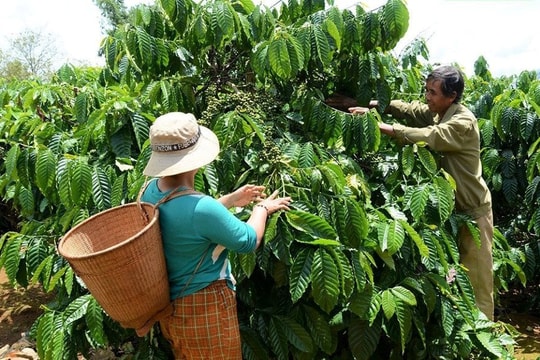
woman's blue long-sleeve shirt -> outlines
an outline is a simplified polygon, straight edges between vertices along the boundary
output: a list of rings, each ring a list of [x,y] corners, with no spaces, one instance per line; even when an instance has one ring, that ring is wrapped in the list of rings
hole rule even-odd
[[[159,219],[169,279],[171,300],[194,293],[204,288],[214,281],[221,279],[226,279],[230,287],[234,289],[235,282],[228,259],[228,250],[243,253],[253,252],[256,248],[257,236],[253,227],[237,218],[222,204],[212,197],[197,193],[174,198],[161,204],[159,208]],[[155,204],[170,192],[163,192],[158,188],[156,180],[152,180],[148,185],[140,201]],[[203,254],[204,258],[196,273],[185,289],[185,284],[189,281]]]

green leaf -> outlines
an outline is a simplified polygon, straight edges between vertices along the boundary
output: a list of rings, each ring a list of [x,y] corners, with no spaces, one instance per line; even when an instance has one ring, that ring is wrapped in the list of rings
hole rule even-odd
[[[216,1],[211,4],[211,10],[209,13],[210,17],[210,21],[212,28],[212,32],[215,40],[214,42],[218,47],[222,47],[228,40],[232,38],[235,30],[234,21],[234,17],[235,13],[228,3],[220,1]]]
[[[64,287],[68,295],[71,296],[73,289],[73,284],[75,279],[75,275],[71,266],[66,266],[67,268],[66,272],[64,274]]]
[[[515,203],[518,199],[519,187],[518,181],[516,177],[512,177],[510,178],[504,178],[503,180],[502,187],[505,199],[511,204]]]
[[[51,196],[50,191],[55,179],[57,166],[55,157],[51,150],[46,149],[38,152],[36,164],[36,184],[42,193],[46,196]]]
[[[2,249],[1,256],[1,263],[5,270],[7,277],[13,285],[19,270],[21,247],[23,243],[23,236],[17,233],[12,233],[10,232],[8,236],[7,240]]]
[[[311,33],[312,38],[311,40],[312,46],[312,50],[316,53],[311,57],[316,59],[322,64],[320,65],[325,66],[329,64],[332,58],[332,55],[330,49],[330,45],[327,38],[326,34],[320,26],[313,26]]]
[[[288,345],[287,341],[286,332],[281,323],[276,318],[272,317],[269,322],[268,329],[269,340],[273,351],[279,360],[284,360],[288,359]]]
[[[369,224],[365,213],[358,202],[349,199],[345,199],[343,204],[340,202],[336,202],[334,209],[338,231],[338,235],[343,243],[352,248],[358,248],[362,242],[362,240],[366,238],[369,230]]]
[[[415,143],[414,147],[415,145],[416,152],[421,163],[428,173],[433,175],[433,174],[437,173],[438,169],[438,167],[435,159],[433,155],[430,150],[429,151],[426,147],[418,146]]]
[[[19,193],[18,200],[21,207],[21,212],[22,214],[27,216],[31,216],[34,214],[35,206],[34,199],[34,195],[31,190],[23,186],[19,186]]]
[[[388,223],[380,222],[378,225],[377,229],[379,245],[382,251],[388,251],[388,255],[392,255],[396,253],[400,249],[403,244],[404,240],[404,230],[399,221],[394,220]]]
[[[384,262],[390,269],[395,270],[395,263],[393,257],[392,259],[392,255],[389,254],[388,251],[382,251],[379,247],[376,252],[380,259],[384,261]]]
[[[34,273],[40,265],[49,255],[52,250],[50,244],[47,240],[38,238],[34,238],[27,248],[25,255],[27,266],[30,273]],[[36,276],[34,274],[33,278]]]
[[[396,302],[392,293],[389,288],[388,290],[384,290],[381,294],[381,303],[383,311],[387,320],[393,317],[395,313],[396,309]]]
[[[334,333],[330,327],[324,314],[309,306],[304,305],[303,308],[306,318],[307,329],[309,329],[312,338],[315,343],[321,350],[327,354],[331,354],[335,352],[337,344]]]
[[[503,351],[502,347],[500,343],[494,335],[490,332],[479,332],[472,335],[475,336],[483,347],[486,350],[494,356],[494,358],[502,358]]]
[[[427,278],[423,278],[419,281],[421,281],[422,293],[421,299],[426,306],[429,315],[435,310],[439,293],[435,289],[432,283]]]
[[[339,51],[341,47],[341,33],[337,26],[332,19],[329,18],[325,19],[325,20],[323,24],[323,28],[328,35],[330,36],[333,41],[335,45],[336,50]],[[338,20],[342,22],[342,20],[339,16]],[[330,12],[329,15],[331,14]]]
[[[158,0],[167,15],[169,19],[174,26],[178,33],[182,33],[185,31],[188,20],[188,17],[192,11],[191,7],[192,1],[190,0]]]
[[[260,335],[255,331],[251,328],[244,326],[240,323],[240,330],[242,341],[242,353],[245,359],[270,359],[267,349]]]
[[[238,115],[245,121],[248,123],[251,128],[255,133],[259,139],[262,144],[266,141],[263,128],[253,120],[253,118],[247,114],[243,113],[239,113]]]
[[[372,266],[376,268],[375,260],[369,252],[365,251],[359,251],[357,256],[353,256],[352,259],[353,268],[355,275],[358,290],[359,289],[363,289],[367,283],[373,284],[374,280],[374,275]]]
[[[430,188],[425,185],[420,185],[410,189],[412,191],[410,199],[410,203],[409,206],[412,214],[415,220],[419,220],[422,219],[428,200],[429,200]]]
[[[292,36],[286,33],[279,33],[278,36],[271,41],[269,43],[267,54],[268,63],[270,66],[270,71],[283,80],[287,80],[295,76],[303,67],[305,61],[303,51],[297,40]]]
[[[62,268],[52,274],[52,275],[48,281],[44,282],[44,287],[45,291],[50,292],[51,292],[56,289],[57,285],[58,285],[60,280],[63,278],[64,274],[67,270],[67,267],[62,267]]]
[[[66,352],[65,347],[66,342],[65,340],[65,336],[62,318],[57,316],[54,320],[54,329],[52,340],[52,345],[48,354],[47,358],[52,359],[61,359],[65,356]]]
[[[23,186],[27,188],[31,188],[32,186],[33,165],[32,161],[35,153],[33,149],[25,148],[21,152],[17,160],[17,173],[18,177],[17,182]]]
[[[435,177],[433,184],[433,191],[432,195],[435,199],[441,221],[444,221],[448,219],[454,208],[454,191],[449,182],[442,177]]]
[[[255,9],[255,5],[252,0],[235,0],[231,2],[235,10],[241,13],[246,14],[251,14]]]
[[[398,40],[402,38],[406,34],[409,24],[409,14],[406,6],[402,0],[388,0],[384,5],[382,9],[382,21],[387,31],[389,36],[393,38],[393,44],[397,44]]]
[[[371,304],[372,306],[372,301],[374,294],[372,286],[366,286],[362,291],[355,291],[352,295],[348,307],[352,313],[356,314],[356,315],[363,320],[368,320],[368,315]]]
[[[327,251],[335,258],[335,262],[339,275],[338,279],[340,284],[340,293],[344,299],[348,299],[354,289],[354,283],[353,272],[352,267],[347,258],[345,254],[340,249],[332,248],[327,248]]]
[[[522,113],[520,117],[520,133],[521,137],[523,140],[528,141],[532,134],[535,127],[537,123],[538,119],[533,113],[528,112],[526,113]]]
[[[323,248],[316,249],[312,266],[312,291],[315,302],[325,311],[329,313],[337,304],[339,293],[339,289],[337,279],[339,274],[338,273],[337,267],[331,255]]]
[[[145,30],[140,27],[136,27],[136,36],[138,48],[138,55],[142,63],[147,64],[151,64],[154,58],[155,53],[154,51],[155,45],[154,47],[154,42],[152,38]]]
[[[495,130],[492,119],[478,119],[479,123],[480,130],[481,140],[484,145],[484,146],[488,146],[492,144],[493,138],[494,138]]]
[[[107,209],[111,207],[111,185],[108,178],[106,174],[102,169],[98,167],[94,167],[92,173],[92,191],[93,199],[98,209],[101,210]]]
[[[392,288],[391,287],[390,291],[394,297],[398,299],[406,304],[410,306],[416,306],[417,302],[416,298],[412,292],[406,288],[402,286],[396,286]]]
[[[89,304],[92,298],[93,297],[89,294],[80,297],[71,302],[66,308],[63,313],[64,322],[65,326],[70,326],[74,322],[84,317]]]
[[[88,119],[88,94],[84,92],[80,92],[76,97],[75,99],[74,110],[73,108],[78,123],[85,123]]]
[[[291,299],[293,303],[297,302],[305,292],[311,281],[311,274],[314,255],[315,250],[312,248],[304,248],[296,256],[290,269],[289,291],[291,295]]]
[[[19,147],[16,145],[10,148],[7,153],[5,159],[5,174],[7,175],[8,179],[14,179],[17,175],[16,170],[17,172],[17,167],[18,159],[20,155],[20,151]]]
[[[69,182],[71,198],[74,203],[82,207],[86,206],[86,204],[92,193],[92,171],[90,167],[82,160],[77,161],[73,162],[69,169],[69,173],[70,177]]]
[[[282,38],[278,38],[269,44],[268,53],[267,55],[269,60],[270,68],[276,75],[284,80],[291,79],[293,72],[290,56],[287,45],[286,40]]]
[[[365,320],[361,320],[353,317],[349,327],[348,340],[351,351],[356,360],[369,360],[377,348],[381,335],[381,326],[379,322],[376,322],[372,324]]]
[[[296,321],[289,317],[278,315],[274,315],[271,319],[276,319],[280,324],[280,326],[284,331],[287,337],[288,342],[299,350],[303,352],[308,352],[308,353],[313,351],[313,343],[311,338],[308,332],[299,324]]]
[[[239,260],[242,270],[247,277],[250,277],[254,270],[255,270],[256,264],[256,254],[254,253],[250,253],[246,254],[237,254],[237,257]]]
[[[319,163],[320,163],[319,159],[317,157],[312,143],[307,143],[305,144],[301,144],[300,147],[300,152],[298,155],[298,161],[299,167],[304,168],[309,168],[313,167]]]
[[[378,100],[380,105],[381,104],[389,104],[392,99],[391,97],[392,95],[392,90],[390,87],[389,83],[385,80],[381,78],[377,78],[376,83],[376,97]],[[381,114],[383,111],[382,109]]]
[[[421,256],[427,258],[425,257],[429,257],[429,249],[428,247],[422,239],[420,235],[416,232],[416,230],[405,221],[400,219],[400,223],[406,232],[416,245]]]
[[[139,149],[142,150],[144,144],[147,140],[149,135],[149,124],[146,118],[139,114],[133,114],[131,117],[131,121]]]
[[[305,233],[315,238],[319,238],[330,239],[336,238],[337,236],[333,228],[322,218],[316,215],[307,212],[296,210],[291,210],[286,213],[286,217],[289,224],[296,229]]]
[[[70,182],[69,167],[71,166],[71,162],[66,159],[61,159],[58,164],[57,173],[58,194],[60,198],[61,203],[67,208],[71,208],[73,203],[72,201],[70,191]]]
[[[407,341],[410,337],[411,333],[412,319],[412,312],[410,308],[404,302],[400,301],[396,301],[396,313],[400,329],[400,336],[401,350],[403,354],[407,346]]]
[[[37,282],[39,278],[43,284],[43,286],[47,289],[49,288],[49,284],[50,276],[52,265],[54,258],[55,257],[51,254],[41,262],[37,268],[36,268],[33,276],[31,280],[33,282]]]
[[[297,39],[293,36],[286,36],[286,44],[291,64],[292,75],[295,76],[298,72],[304,68],[305,58],[304,52],[302,47]]]
[[[52,343],[52,339],[54,334],[55,329],[54,327],[55,313],[52,311],[47,311],[41,316],[36,320],[37,326],[37,333],[36,338],[38,354],[40,359],[50,359],[45,355],[48,353]]]
[[[412,172],[414,168],[415,162],[414,150],[412,145],[408,145],[403,147],[403,149],[401,153],[401,164],[403,173],[407,176],[411,175]]]
[[[372,12],[368,12],[364,14],[362,19],[361,36],[360,34],[361,42],[362,46],[365,52],[373,51],[376,47],[380,45],[381,37],[381,29],[378,15]]]
[[[91,297],[88,304],[85,316],[85,320],[88,326],[93,342],[100,346],[104,346],[107,345],[107,338],[103,326],[103,311],[101,307],[93,297]]]
[[[347,180],[340,165],[334,162],[325,162],[323,165],[317,166],[317,169],[321,171],[324,179],[335,194],[340,194],[344,191],[344,187],[347,185]]]
[[[539,196],[540,192],[538,191],[540,182],[540,176],[535,176],[529,183],[525,191],[525,200],[528,205],[532,205],[535,200]]]
[[[126,175],[122,174],[115,179],[113,185],[112,184],[111,199],[111,207],[117,206],[121,204],[124,198],[126,183]]]

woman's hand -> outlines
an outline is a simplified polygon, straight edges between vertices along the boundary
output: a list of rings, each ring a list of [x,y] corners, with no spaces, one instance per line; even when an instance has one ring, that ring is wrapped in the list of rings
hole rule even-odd
[[[270,215],[277,211],[284,210],[290,210],[289,205],[291,201],[291,197],[278,197],[278,191],[276,190],[267,198],[261,201],[253,207],[253,210],[251,215],[247,222],[249,224],[254,228],[257,235],[257,243],[256,247],[258,248],[262,241],[264,234],[266,226],[266,221]]]
[[[277,197],[278,193],[278,190],[276,190],[266,199],[259,202],[256,206],[260,206],[266,209],[269,215],[270,215],[277,211],[284,210],[290,210],[289,205],[291,201],[291,197]]]
[[[266,194],[264,194],[265,187],[261,186],[248,184],[241,187],[236,190],[235,191],[220,198],[219,201],[228,208],[233,207],[243,207],[253,202],[258,202],[266,198]]]

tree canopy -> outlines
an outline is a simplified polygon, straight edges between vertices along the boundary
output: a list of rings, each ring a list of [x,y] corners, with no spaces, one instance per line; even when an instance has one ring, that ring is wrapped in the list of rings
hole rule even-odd
[[[57,302],[48,305],[32,330],[41,359],[70,359],[95,347],[122,347],[130,341],[137,357],[163,359],[170,355],[157,327],[142,340],[110,319],[55,248],[58,238],[91,215],[134,200],[145,179],[141,172],[149,158],[148,129],[158,115],[171,111],[191,112],[217,134],[222,148],[219,159],[197,173],[196,189],[215,197],[248,183],[261,184],[293,197],[293,210],[270,217],[263,246],[256,254],[230,255],[235,272],[244,357],[248,359],[435,358],[512,358],[514,329],[504,323],[488,321],[475,306],[474,295],[464,269],[459,264],[457,230],[462,223],[476,231],[472,220],[454,213],[454,179],[436,166],[437,156],[421,144],[401,145],[380,136],[377,123],[385,116],[374,110],[361,118],[340,110],[347,102],[363,104],[376,97],[382,109],[392,98],[415,99],[421,96],[424,75],[432,68],[424,41],[417,39],[397,58],[390,52],[408,29],[409,13],[403,0],[389,0],[377,10],[340,9],[321,0],[293,0],[271,9],[248,0],[195,2],[188,0],[158,0],[153,6],[141,5],[129,11],[127,22],[117,21],[100,48],[107,65],[101,69],[78,68],[68,64],[60,68],[48,83],[33,79],[0,83],[1,124],[0,196],[17,214],[20,225],[0,236],[0,262],[13,284],[41,283],[46,291],[57,292]],[[467,102],[474,109],[481,126],[485,176],[509,218],[496,208],[498,223],[494,243],[497,289],[503,291],[535,278],[538,249],[532,242],[516,242],[511,230],[538,231],[538,160],[539,80],[528,71],[515,78],[492,79],[484,63],[478,62],[477,75],[468,80]],[[248,207],[234,214],[244,220],[251,211]]]

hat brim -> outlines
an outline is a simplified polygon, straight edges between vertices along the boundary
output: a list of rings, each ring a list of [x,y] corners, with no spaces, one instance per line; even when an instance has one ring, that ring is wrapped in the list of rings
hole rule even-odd
[[[209,129],[200,125],[201,135],[197,143],[190,148],[178,151],[162,152],[153,151],[149,160],[142,173],[147,176],[159,177],[175,175],[197,169],[213,161],[219,153],[220,149],[219,142],[216,135]]]

